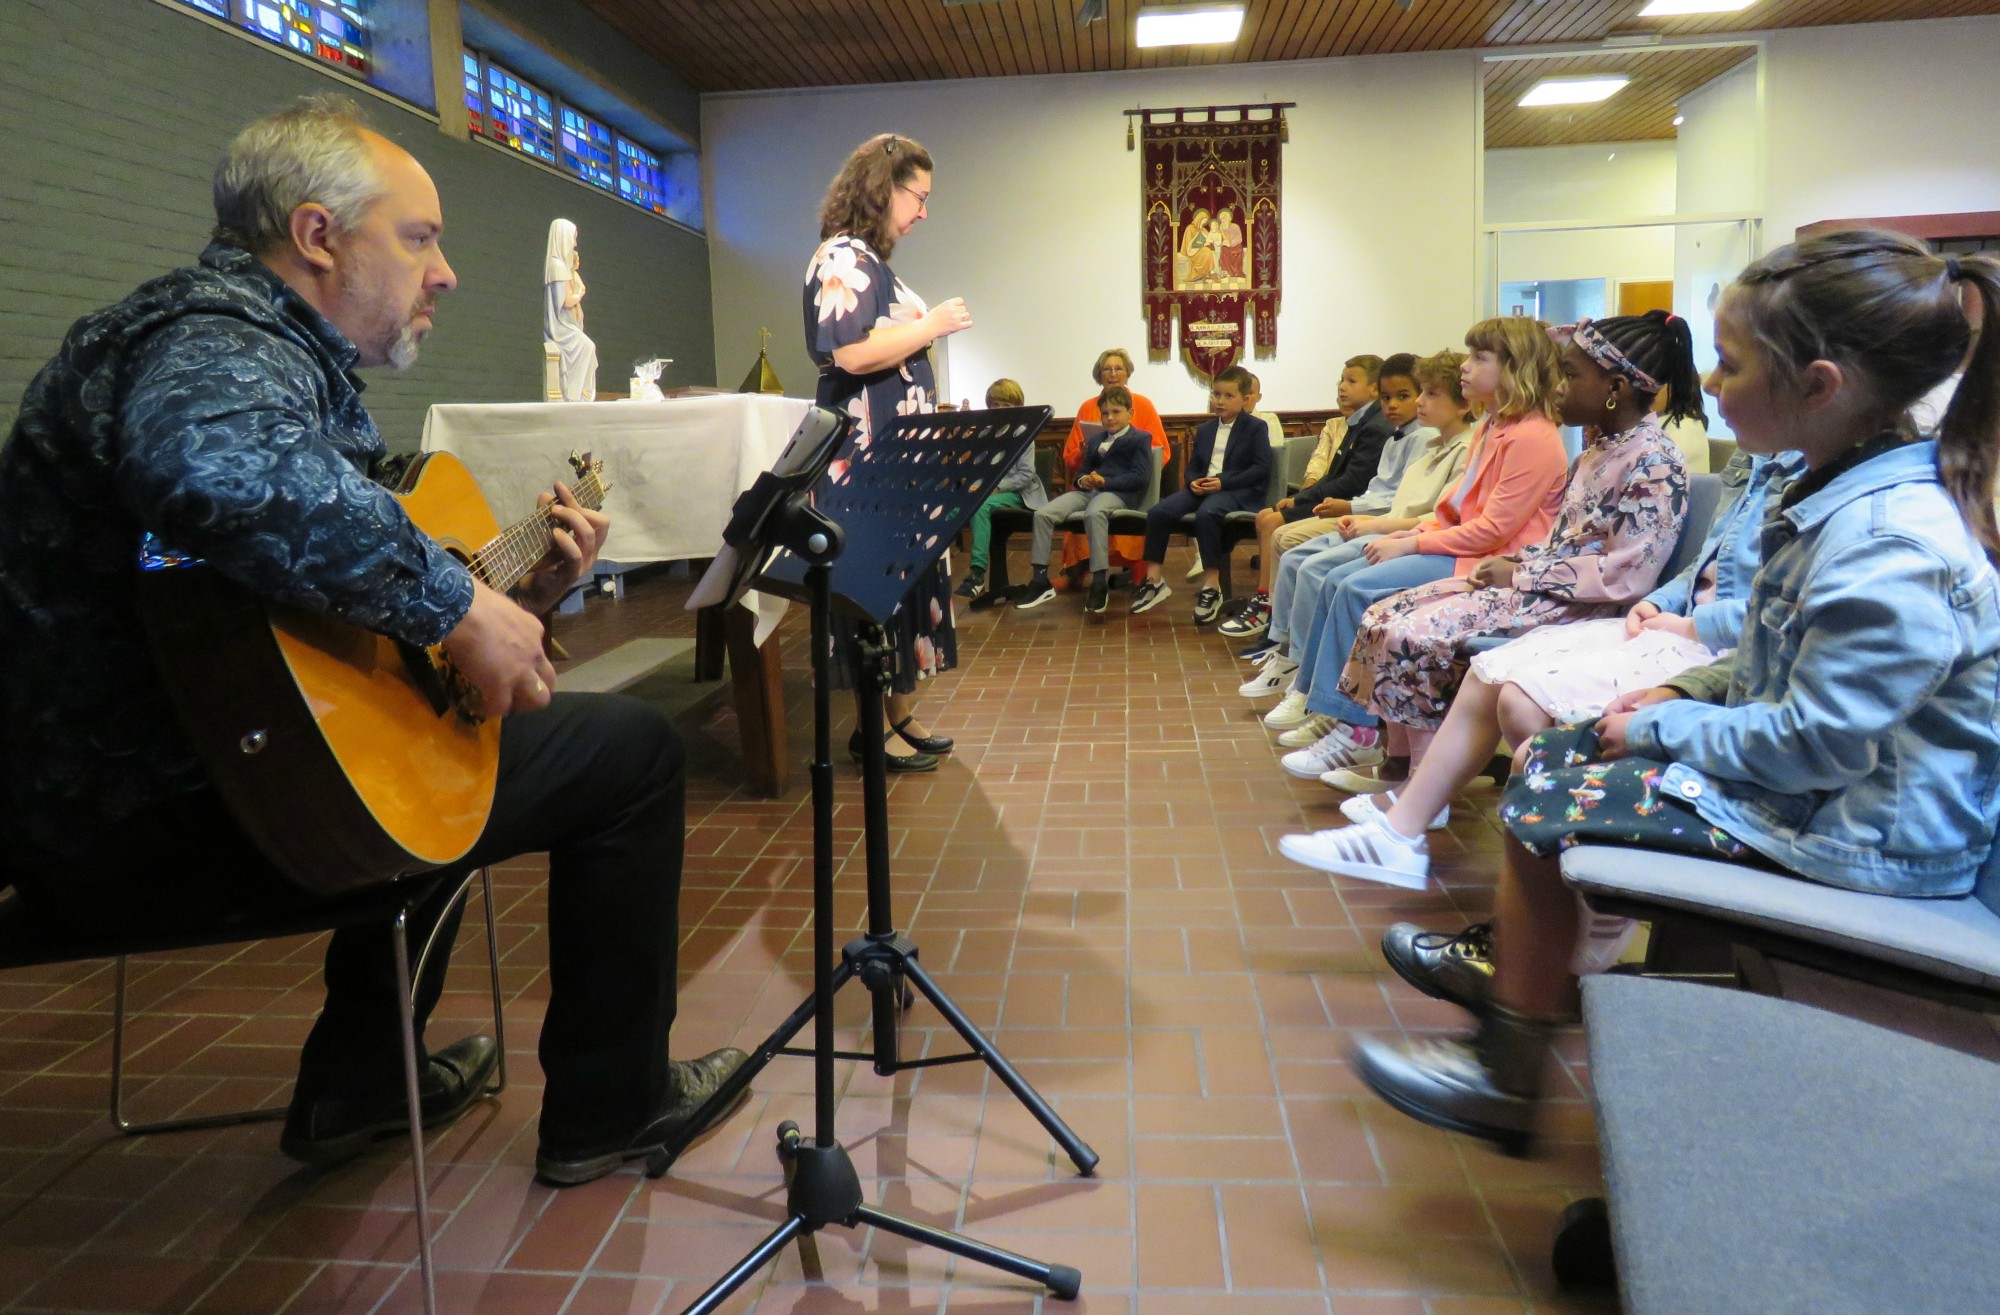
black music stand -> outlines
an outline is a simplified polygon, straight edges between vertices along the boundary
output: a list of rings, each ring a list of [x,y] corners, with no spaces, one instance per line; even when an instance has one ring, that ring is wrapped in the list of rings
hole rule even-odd
[[[776,1055],[810,1055],[815,1060],[815,1130],[810,1140],[789,1119],[777,1128],[779,1156],[790,1166],[787,1220],[686,1309],[686,1315],[709,1315],[790,1242],[830,1225],[869,1226],[1036,1281],[1064,1300],[1077,1296],[1082,1276],[1074,1267],[1048,1264],[875,1209],[863,1202],[859,1178],[835,1131],[835,1059],[871,1060],[878,1074],[978,1059],[989,1065],[1087,1174],[1099,1160],[918,965],[916,946],[893,929],[890,906],[884,695],[894,655],[880,631],[917,579],[936,559],[1050,417],[1043,407],[900,417],[847,455],[848,465],[809,488],[799,472],[765,475],[738,499],[724,538],[736,559],[712,569],[727,589],[701,582],[705,602],[732,602],[756,577],[755,564],[782,550],[764,569],[759,586],[809,603],[815,716],[813,761],[814,991],[715,1093],[688,1126],[701,1128],[708,1110],[725,1108]],[[834,884],[830,676],[831,620],[835,604],[862,625],[856,639],[857,698],[862,729],[869,933],[843,947],[839,967],[833,966]],[[972,1048],[963,1054],[907,1060],[898,1055],[898,1016],[913,983]],[[836,1051],[833,996],[857,975],[872,992],[874,1051]],[[648,1176],[663,1174],[693,1138],[667,1142],[647,1162]],[[810,1052],[789,1046],[808,1020],[816,1025]]]

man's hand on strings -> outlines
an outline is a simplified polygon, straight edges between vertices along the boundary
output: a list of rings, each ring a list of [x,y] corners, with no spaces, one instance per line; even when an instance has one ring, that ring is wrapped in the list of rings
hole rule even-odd
[[[565,483],[557,482],[554,493],[542,493],[537,505],[547,510],[552,522],[550,549],[541,561],[522,581],[515,593],[522,607],[539,617],[551,611],[573,587],[589,576],[611,526],[607,515],[582,507]]]

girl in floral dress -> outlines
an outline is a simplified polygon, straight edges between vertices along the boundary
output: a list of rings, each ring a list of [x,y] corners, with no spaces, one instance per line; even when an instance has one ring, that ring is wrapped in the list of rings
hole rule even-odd
[[[1513,558],[1488,558],[1469,577],[1416,588],[1372,606],[1364,615],[1340,688],[1357,703],[1373,704],[1385,721],[1389,751],[1404,747],[1412,769],[1440,726],[1465,674],[1464,641],[1479,635],[1520,635],[1536,627],[1621,614],[1654,588],[1685,522],[1687,481],[1683,459],[1650,408],[1663,383],[1676,386],[1676,407],[1700,407],[1687,388],[1694,375],[1691,338],[1684,320],[1658,312],[1578,325],[1562,354],[1565,422],[1594,426],[1571,475],[1558,518],[1547,539]],[[1285,853],[1312,866],[1419,888],[1426,882],[1421,823],[1412,836],[1384,826],[1381,812],[1369,812],[1350,828],[1285,839]],[[1348,762],[1331,764],[1356,794],[1385,784],[1389,774],[1365,779],[1354,769],[1383,761],[1382,747],[1356,744]]]
[[[884,133],[857,146],[827,190],[820,212],[822,241],[809,262],[802,296],[807,349],[819,371],[816,402],[855,417],[854,450],[866,449],[881,426],[897,416],[935,411],[935,378],[928,351],[931,342],[971,326],[971,318],[961,298],[930,308],[895,275],[887,263],[896,243],[926,214],[932,183],[932,159],[917,141]],[[956,648],[948,577],[941,561],[919,577],[886,628],[897,660],[887,706],[889,767],[893,771],[932,771],[953,741],[932,735],[915,720],[911,699],[919,682],[955,666]],[[852,622],[835,618],[832,669],[837,689],[856,685],[851,655]],[[829,478],[845,478],[846,463],[836,460]],[[859,758],[858,731],[849,752]]]

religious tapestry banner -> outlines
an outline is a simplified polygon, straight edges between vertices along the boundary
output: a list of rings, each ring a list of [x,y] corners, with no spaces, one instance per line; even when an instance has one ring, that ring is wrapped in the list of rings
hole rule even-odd
[[[1150,354],[1159,357],[1172,352],[1174,315],[1178,312],[1181,355],[1200,376],[1209,378],[1238,360],[1244,348],[1246,304],[1250,315],[1252,342],[1261,353],[1274,350],[1280,295],[1280,154],[1284,136],[1283,105],[1140,110],[1143,183],[1142,277]]]

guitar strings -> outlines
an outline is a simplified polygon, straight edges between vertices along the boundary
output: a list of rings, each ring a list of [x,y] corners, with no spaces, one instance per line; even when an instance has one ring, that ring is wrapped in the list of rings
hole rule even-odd
[[[546,555],[549,533],[554,520],[549,505],[537,510],[502,532],[490,543],[472,555],[468,566],[490,587],[504,593]],[[600,508],[605,489],[600,480],[600,468],[594,468],[571,489],[579,503],[590,509]]]

